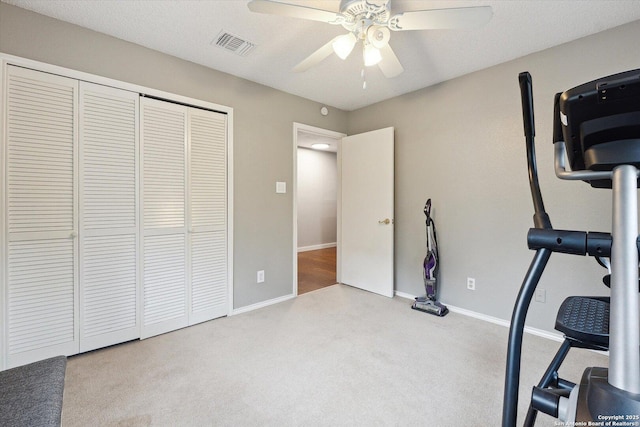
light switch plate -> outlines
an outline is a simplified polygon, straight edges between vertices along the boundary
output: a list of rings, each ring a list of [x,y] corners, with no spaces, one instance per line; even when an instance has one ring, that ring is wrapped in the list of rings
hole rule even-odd
[[[282,194],[286,193],[286,182],[276,182],[276,193]]]

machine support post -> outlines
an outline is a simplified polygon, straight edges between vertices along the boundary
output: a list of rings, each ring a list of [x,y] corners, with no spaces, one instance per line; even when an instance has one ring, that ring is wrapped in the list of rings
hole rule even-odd
[[[613,386],[631,393],[640,393],[640,300],[638,294],[638,253],[636,242],[638,235],[637,181],[639,172],[633,165],[619,165],[613,171],[612,185],[613,193],[612,242],[611,259],[611,296],[609,361],[608,382]]]

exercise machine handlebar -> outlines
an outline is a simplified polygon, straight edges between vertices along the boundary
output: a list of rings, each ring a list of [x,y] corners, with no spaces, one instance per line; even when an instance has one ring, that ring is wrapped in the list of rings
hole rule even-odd
[[[534,250],[545,248],[557,253],[561,253],[577,255],[586,255],[598,257],[611,257],[612,238],[610,233],[559,230],[530,228],[527,236],[528,248]],[[640,254],[640,235],[636,240],[636,246]]]
[[[533,103],[532,86],[532,79],[530,73],[526,72],[519,73],[519,82],[521,94],[522,109],[524,126],[524,133],[525,137],[535,137],[535,127]]]
[[[535,135],[534,116],[533,98],[532,91],[532,79],[530,73],[526,72],[519,73],[519,83],[520,87],[522,104],[528,169],[530,187],[534,208],[534,224],[536,228],[545,229],[551,229],[552,227],[549,216],[546,213],[538,180],[534,139]]]

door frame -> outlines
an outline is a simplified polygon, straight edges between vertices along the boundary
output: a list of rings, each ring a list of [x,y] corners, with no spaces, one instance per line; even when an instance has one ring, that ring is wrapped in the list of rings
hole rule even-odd
[[[297,263],[298,233],[297,223],[298,217],[297,184],[297,161],[298,135],[299,131],[316,134],[320,136],[332,138],[338,140],[337,163],[337,234],[336,243],[337,247],[336,268],[336,279],[339,284],[341,278],[340,273],[341,269],[340,260],[341,230],[341,146],[342,138],[348,135],[343,133],[295,122],[293,122],[293,183],[292,187],[293,197],[293,268],[292,293],[295,298],[298,294],[298,261]]]

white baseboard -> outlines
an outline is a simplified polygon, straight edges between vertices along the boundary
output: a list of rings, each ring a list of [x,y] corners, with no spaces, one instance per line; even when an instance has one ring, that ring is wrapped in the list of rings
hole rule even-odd
[[[395,291],[394,292],[395,296],[411,300],[415,300],[415,296],[403,292]]]
[[[487,315],[451,305],[447,304],[446,302],[442,302],[450,311],[492,323],[509,328],[510,326],[510,321]],[[536,328],[527,326],[525,326],[524,331],[526,333],[559,342],[563,342],[564,338],[562,335]],[[402,292],[395,291],[395,295],[402,298],[413,300],[415,296]]]
[[[510,326],[510,321],[498,318],[458,307],[444,303],[450,311],[468,316],[509,328]],[[560,334],[555,333],[532,327],[526,325],[523,332],[558,342],[564,341],[564,337]]]
[[[295,294],[291,294],[265,301],[235,309],[229,315],[235,315],[248,312],[282,302],[295,298]]]
[[[332,243],[328,243],[315,245],[300,247],[297,248],[297,252],[304,252],[308,251],[324,249],[334,247],[338,246],[337,245],[336,241]]]

